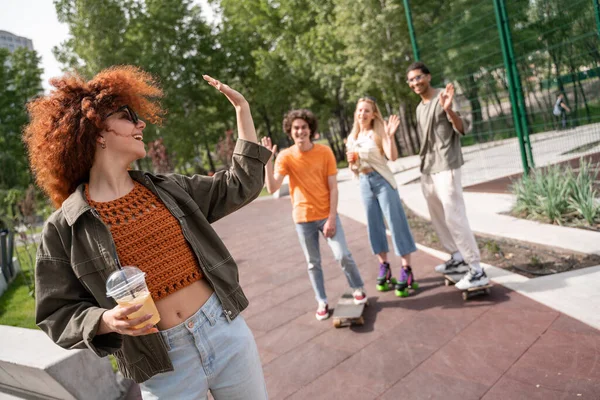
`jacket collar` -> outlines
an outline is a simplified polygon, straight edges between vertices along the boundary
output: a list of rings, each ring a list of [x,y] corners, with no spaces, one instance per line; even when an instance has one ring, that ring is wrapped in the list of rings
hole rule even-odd
[[[87,211],[91,210],[92,208],[87,201],[85,195],[85,183],[81,183],[76,189],[63,203],[61,207],[62,211],[69,226],[73,226],[79,217]],[[133,179],[147,187],[149,187],[150,180],[157,182],[164,180],[162,177],[138,170],[129,170],[128,172]]]

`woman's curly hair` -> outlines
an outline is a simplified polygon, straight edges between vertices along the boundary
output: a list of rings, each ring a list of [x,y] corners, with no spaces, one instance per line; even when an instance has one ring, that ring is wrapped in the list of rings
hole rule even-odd
[[[27,107],[30,117],[30,123],[24,128],[23,139],[28,150],[30,164],[38,185],[43,189],[57,208],[61,206],[65,199],[83,182],[87,182],[94,158],[97,138],[104,129],[106,115],[124,105],[128,105],[143,118],[155,124],[161,124],[163,111],[158,99],[164,94],[153,76],[137,67],[131,66],[116,66],[101,71],[91,80],[86,82],[81,76],[75,73],[68,73],[62,77],[50,79],[50,84],[55,88],[47,95],[39,97],[28,103]]]
[[[286,134],[291,138],[291,130],[293,121],[297,119],[301,119],[305,121],[308,125],[310,130],[310,140],[313,139],[317,131],[318,125],[317,120],[314,114],[310,111],[306,109],[296,109],[288,112],[285,116],[283,120],[283,129]]]

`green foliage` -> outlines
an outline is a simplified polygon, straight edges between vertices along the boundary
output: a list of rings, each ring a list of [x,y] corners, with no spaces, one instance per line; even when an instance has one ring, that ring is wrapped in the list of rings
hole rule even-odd
[[[21,263],[21,271],[5,292],[0,299],[0,325],[16,326],[26,328],[37,329],[35,322],[35,301],[33,296],[31,283],[33,279],[34,264],[31,260],[35,260],[36,245],[30,245],[28,246],[17,246],[16,249],[17,256]]]
[[[290,1],[254,0],[208,0],[218,11],[218,20],[211,26],[202,19],[200,6],[191,0],[110,0],[99,2],[88,0],[56,0],[59,19],[68,24],[73,36],[55,51],[61,61],[90,75],[110,65],[127,63],[139,65],[160,77],[167,95],[165,101],[169,114],[164,128],[148,128],[148,138],[152,140],[162,136],[177,169],[188,169],[195,164],[213,170],[211,153],[224,132],[235,127],[234,114],[226,100],[207,89],[200,73],[208,72],[239,89],[250,101],[258,134],[272,137],[280,145],[286,140],[280,128],[282,117],[290,108],[309,108],[319,117],[321,133],[341,162],[343,158],[343,140],[351,130],[356,99],[366,94],[375,96],[384,114],[400,113],[402,121],[398,139],[404,153],[414,154],[420,147],[413,110],[420,100],[405,83],[405,69],[413,58],[403,1],[386,0],[298,0]],[[514,0],[506,3],[517,63],[527,103],[528,122],[531,133],[552,131],[558,125],[551,113],[557,90],[564,91],[571,109],[570,120],[574,125],[600,121],[599,109],[592,106],[599,99],[600,79],[588,71],[596,71],[600,62],[600,54],[592,4],[589,0],[577,0],[572,4],[559,0]],[[514,137],[515,131],[493,0],[434,0],[426,2],[409,1],[422,60],[431,68],[435,87],[453,81],[458,91],[456,100],[462,112],[471,116],[473,132],[461,140],[466,145]]]
[[[18,275],[14,281],[0,298],[0,325],[13,326],[34,329],[38,329],[35,323],[35,300],[29,293],[29,289],[25,282],[23,275]]]
[[[88,0],[57,0],[55,3],[59,20],[69,26],[72,37],[54,51],[59,60],[89,77],[110,66],[120,64],[131,64],[139,66],[158,77],[165,94],[163,103],[168,113],[163,127],[150,126],[145,130],[149,141],[163,136],[166,148],[175,160],[176,166],[182,166],[201,155],[201,147],[207,141],[212,144],[216,143],[221,132],[233,127],[235,114],[227,101],[206,84],[201,75],[207,73],[227,82],[226,77],[219,73],[224,66],[219,56],[214,35],[202,16],[200,7],[191,0],[163,0],[129,1],[111,0],[100,2]]]
[[[15,222],[20,216],[18,205],[22,198],[25,192],[21,189],[14,188],[6,190],[0,190],[0,228],[13,228]]]
[[[492,254],[496,254],[501,252],[501,250],[497,242],[492,240],[486,240],[484,244],[484,248],[490,253]]]
[[[24,189],[31,181],[25,149],[21,139],[21,132],[28,119],[25,107],[27,101],[41,92],[41,79],[40,58],[35,51],[24,48],[20,48],[11,53],[6,49],[0,49],[0,197],[0,202],[7,191],[13,189]]]
[[[536,171],[530,176],[524,177],[518,182],[513,185],[513,193],[517,196],[517,200],[515,208],[515,212],[523,212],[533,217],[546,219],[553,223],[561,224],[564,215],[569,211],[568,197],[570,189],[569,181],[571,177],[564,179],[562,167],[554,165],[549,167],[544,171]]]
[[[599,193],[593,188],[594,180],[598,175],[599,170],[598,166],[593,167],[591,162],[581,159],[579,167],[579,172],[576,176],[569,178],[570,190],[570,196],[568,200],[570,208],[578,213],[589,225],[593,225],[600,217],[600,204],[597,199]]]
[[[346,168],[348,167],[348,163],[347,160],[342,160],[337,163],[337,168],[339,169]]]
[[[535,219],[539,219],[562,225],[567,219],[583,220],[591,225],[597,222],[600,216],[600,205],[597,199],[597,192],[593,188],[593,183],[598,171],[598,167],[593,168],[588,160],[581,159],[579,172],[575,173],[571,167],[564,168],[554,165],[534,172],[513,183],[512,188],[513,193],[516,197],[516,202],[513,212]]]

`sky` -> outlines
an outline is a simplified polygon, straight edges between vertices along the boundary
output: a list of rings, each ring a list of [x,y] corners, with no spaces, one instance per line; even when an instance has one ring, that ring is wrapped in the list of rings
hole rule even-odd
[[[52,0],[0,0],[0,29],[32,40],[34,48],[42,58],[42,67],[44,71],[42,76],[43,88],[48,89],[48,79],[61,74],[60,66],[52,54],[52,48],[68,38],[68,27],[58,22],[55,9]]]
[[[0,29],[32,40],[34,48],[42,59],[41,63],[44,71],[42,75],[42,83],[45,90],[49,89],[48,79],[61,75],[61,66],[52,53],[53,47],[58,46],[69,37],[68,25],[59,23],[54,5],[52,0],[0,0]],[[213,17],[207,4],[206,0],[196,0],[200,4],[208,20],[211,21]]]

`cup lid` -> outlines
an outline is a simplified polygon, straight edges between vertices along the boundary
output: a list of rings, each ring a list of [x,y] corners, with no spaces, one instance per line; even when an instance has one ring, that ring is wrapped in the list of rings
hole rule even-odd
[[[126,266],[114,272],[108,277],[106,284],[106,293],[108,297],[113,297],[127,291],[138,284],[145,279],[145,273],[138,268],[133,266]]]

